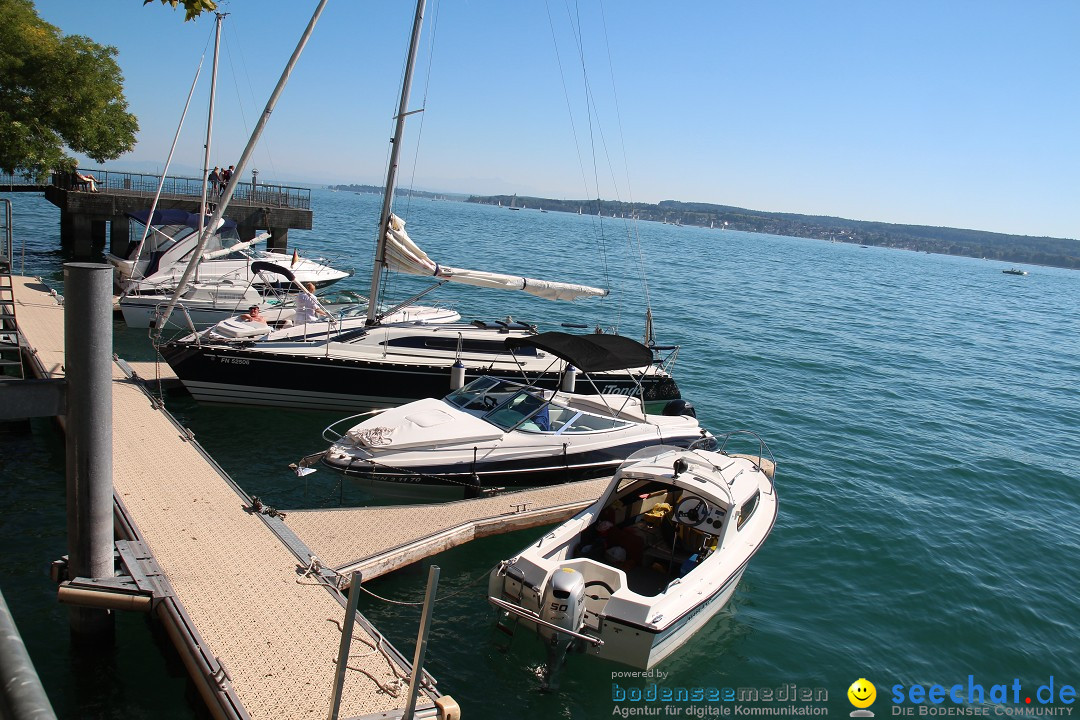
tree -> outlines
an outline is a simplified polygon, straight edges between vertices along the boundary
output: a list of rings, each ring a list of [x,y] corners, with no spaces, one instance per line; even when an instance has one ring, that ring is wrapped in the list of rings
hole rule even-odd
[[[114,47],[102,46],[83,36],[62,36],[58,28],[41,20],[30,0],[0,0],[0,171],[42,181],[52,170],[72,170],[77,163],[66,151],[82,153],[100,163],[120,156],[134,147],[138,123],[123,94],[123,77],[115,59],[117,51]]]
[[[185,22],[198,16],[205,11],[215,11],[217,7],[215,0],[182,0],[186,11]],[[161,4],[169,4],[175,9],[179,5],[179,0],[161,0]],[[155,0],[144,0],[144,6],[153,2]]]

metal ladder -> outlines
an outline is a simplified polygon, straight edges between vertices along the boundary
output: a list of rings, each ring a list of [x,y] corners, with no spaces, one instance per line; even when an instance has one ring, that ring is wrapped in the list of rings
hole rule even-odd
[[[509,637],[501,641],[496,640],[496,647],[502,652],[509,651],[520,625],[517,616],[504,610],[498,610],[496,622],[494,628]],[[500,593],[501,599],[519,606],[525,588],[523,582],[519,582],[516,594],[507,590],[505,579]]]
[[[0,199],[0,264],[0,377],[25,379],[21,349],[23,344],[16,320],[16,310],[12,277],[13,251],[11,201],[7,199]]]

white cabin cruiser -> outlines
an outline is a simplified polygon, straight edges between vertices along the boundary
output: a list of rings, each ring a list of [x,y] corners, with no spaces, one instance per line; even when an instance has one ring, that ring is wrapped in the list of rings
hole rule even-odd
[[[661,444],[684,447],[712,436],[699,425],[691,405],[683,400],[667,401],[662,414],[647,413],[640,396],[612,394],[587,394],[546,389],[485,375],[440,399],[421,399],[358,421],[357,414],[326,427],[323,436],[332,445],[322,456],[323,465],[365,480],[378,492],[452,498],[473,497],[509,486],[541,486],[610,475],[624,459],[641,448]],[[515,349],[527,347],[560,348],[555,339],[567,340],[577,355],[555,355],[569,362],[573,356],[578,364],[593,359],[610,367],[603,342],[618,337],[627,369],[651,360],[651,350],[635,341],[617,336],[579,336],[562,333],[547,333],[513,342]],[[579,368],[586,376],[597,368],[587,364]]]
[[[489,578],[488,600],[501,610],[499,627],[511,634],[521,625],[535,632],[549,648],[548,681],[553,687],[557,671],[567,651],[578,651],[642,669],[652,668],[682,645],[729,601],[750,560],[771,532],[777,518],[778,501],[773,482],[775,464],[761,438],[757,456],[727,454],[725,446],[734,433],[709,439],[720,442],[718,451],[658,446],[644,449],[626,459],[598,501],[493,570]]]
[[[155,210],[152,215],[146,210],[129,213],[129,217],[150,228],[145,241],[132,243],[127,256],[121,257],[108,253],[105,258],[116,270],[116,285],[125,293],[136,292],[145,296],[159,296],[166,302],[176,287],[198,244],[199,214],[176,209]],[[253,245],[269,237],[268,233],[260,233],[250,241],[241,241],[234,220],[222,220],[215,232],[210,235],[198,265],[197,282],[214,284],[230,281],[234,287],[253,283],[257,288],[264,282],[250,266],[260,260],[290,268],[297,281],[305,284],[309,282],[320,288],[341,280],[350,274],[311,259],[300,257],[298,252],[286,253],[253,249]]]
[[[297,291],[301,289],[294,274],[286,268],[269,262],[257,261],[250,266],[255,276],[262,279],[261,290],[251,283],[238,285],[226,279],[217,283],[195,282],[189,284],[177,299],[178,312],[170,314],[168,325],[174,328],[189,328],[193,330],[219,325],[207,335],[221,338],[264,337],[280,329],[304,325],[303,330],[277,333],[276,338],[310,334],[324,336],[329,328],[336,331],[364,327],[369,299],[352,291],[324,291],[316,299],[319,309],[327,314],[316,322],[306,323],[298,318],[296,305]],[[155,294],[146,295],[135,292],[121,296],[118,302],[126,324],[133,328],[157,327],[170,298]],[[461,316],[454,310],[438,306],[409,306],[387,315],[387,322],[456,322]],[[267,323],[242,324],[238,317],[253,306],[258,306]],[[284,286],[276,275],[285,278],[289,283]]]

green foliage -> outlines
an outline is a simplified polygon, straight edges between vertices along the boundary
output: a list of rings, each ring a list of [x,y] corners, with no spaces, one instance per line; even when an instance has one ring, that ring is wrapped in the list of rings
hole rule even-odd
[[[185,22],[191,20],[205,12],[211,12],[217,10],[217,3],[213,0],[183,0],[183,4],[186,12],[185,17]],[[180,0],[161,0],[162,4],[170,4],[174,9],[177,8]],[[153,2],[155,0],[144,0],[144,6]]]
[[[58,29],[39,18],[30,0],[0,0],[0,171],[42,181],[52,170],[71,170],[76,163],[65,150],[84,154],[100,163],[120,156],[134,147],[138,124],[123,94],[123,77],[115,60],[116,48],[99,45],[84,36],[62,36]]]

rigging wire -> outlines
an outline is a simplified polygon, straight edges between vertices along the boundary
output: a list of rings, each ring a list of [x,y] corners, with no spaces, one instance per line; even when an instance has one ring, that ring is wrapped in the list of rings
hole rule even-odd
[[[411,207],[415,185],[416,172],[422,138],[427,106],[428,94],[430,90],[430,83],[438,25],[440,3],[436,0],[432,14],[430,38],[428,42],[428,62],[425,77],[423,98],[420,105],[419,124],[413,157],[413,164],[410,176],[405,215],[406,219]]]
[[[600,186],[594,129],[600,134],[601,142],[603,142],[603,134],[599,122],[599,112],[592,91],[584,49],[584,37],[580,14],[580,6],[575,2],[577,21],[566,4],[567,15],[576,46],[579,60],[581,64],[583,85],[589,132],[589,144],[593,168],[593,175],[596,193],[597,220],[592,221],[598,225],[600,239],[599,248],[606,273],[608,268],[606,238],[601,207]],[[615,310],[615,329],[619,326],[624,303],[624,292],[616,295]],[[594,119],[594,110],[597,111]]]
[[[628,229],[627,240],[633,242],[631,250],[636,250],[639,271],[647,310],[651,312],[651,300],[645,268],[638,225],[635,215],[635,204],[633,198],[625,141],[614,71],[603,0],[599,1],[601,23],[603,28],[603,34],[608,61],[609,73],[612,85],[612,91],[623,161],[628,199],[631,213],[631,222]],[[629,228],[633,229],[632,237]]]
[[[246,135],[250,135],[249,125],[246,116],[245,107],[250,101],[251,107],[257,107],[252,81],[244,53],[240,52],[232,53],[230,43],[230,35],[234,46],[239,48],[243,47],[234,28],[235,22],[226,26],[226,33],[225,44],[228,51],[226,55],[232,79],[242,124]],[[272,174],[276,175],[276,169],[272,156],[269,139],[260,140],[259,149],[269,167]],[[239,77],[242,72],[247,87],[248,99],[243,98],[239,84]],[[241,73],[237,72],[233,62],[234,54],[239,62]]]

